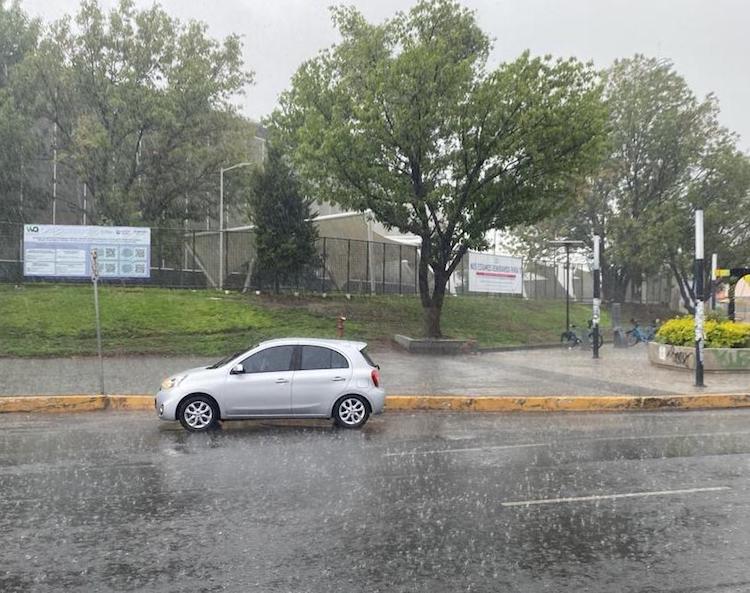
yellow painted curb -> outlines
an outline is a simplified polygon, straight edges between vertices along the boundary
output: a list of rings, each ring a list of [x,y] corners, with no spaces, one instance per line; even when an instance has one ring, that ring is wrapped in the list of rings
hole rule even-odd
[[[77,412],[103,410],[107,407],[106,396],[92,395],[66,395],[62,396],[16,396],[0,397],[0,413],[23,412]]]
[[[692,395],[648,396],[532,396],[526,397],[504,396],[462,396],[396,395],[386,397],[386,411],[442,411],[465,412],[567,412],[678,409],[713,409],[750,407],[750,394],[696,394]],[[77,412],[106,410],[139,411],[154,411],[154,395],[77,395],[31,396],[0,396],[0,413],[63,412]]]
[[[386,401],[386,411],[410,410],[431,410],[485,412],[566,412],[671,409],[713,409],[750,407],[750,394],[697,394],[691,395],[648,396],[533,396],[525,397],[503,396],[387,396]]]

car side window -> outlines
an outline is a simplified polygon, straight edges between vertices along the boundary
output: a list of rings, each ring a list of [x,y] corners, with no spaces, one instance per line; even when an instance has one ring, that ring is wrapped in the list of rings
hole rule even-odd
[[[344,368],[349,368],[348,362],[344,356],[337,352],[328,348],[316,346],[302,346],[300,370],[314,370]]]
[[[290,345],[288,346],[278,346],[268,348],[254,354],[242,361],[245,373],[258,373],[288,371],[292,369],[292,360],[295,346]]]

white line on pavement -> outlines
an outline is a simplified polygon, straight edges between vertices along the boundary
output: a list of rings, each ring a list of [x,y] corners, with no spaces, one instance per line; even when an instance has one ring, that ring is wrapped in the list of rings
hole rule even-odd
[[[722,491],[731,490],[730,487],[723,486],[721,487],[713,487],[658,491],[626,493],[621,494],[599,495],[579,497],[528,500],[524,501],[502,502],[501,505],[506,507],[529,506],[534,505],[553,504],[590,501],[640,497],[661,496]]]
[[[737,436],[750,434],[750,431],[724,431],[720,432],[696,433],[683,433],[643,435],[626,436],[586,437],[579,439],[572,439],[564,442],[587,441],[602,441],[625,440],[640,440],[659,439],[682,438],[708,437],[723,436]]]
[[[412,456],[432,454],[446,454],[472,452],[477,452],[495,450],[517,449],[524,448],[547,446],[549,444],[543,443],[529,443],[527,444],[508,445],[498,446],[491,446],[455,449],[444,449],[434,450],[416,451],[385,453],[384,456],[394,457],[395,456]]]

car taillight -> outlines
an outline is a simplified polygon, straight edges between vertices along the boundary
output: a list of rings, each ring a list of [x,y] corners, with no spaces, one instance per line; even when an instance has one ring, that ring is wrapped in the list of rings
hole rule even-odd
[[[372,381],[375,387],[379,387],[380,378],[378,369],[373,369],[371,373],[371,375]]]

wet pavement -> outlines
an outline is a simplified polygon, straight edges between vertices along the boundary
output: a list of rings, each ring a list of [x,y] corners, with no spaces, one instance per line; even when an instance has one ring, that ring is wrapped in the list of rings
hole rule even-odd
[[[692,372],[649,365],[645,345],[624,349],[615,349],[608,345],[603,348],[601,360],[592,360],[591,351],[559,349],[502,352],[440,357],[416,355],[393,350],[373,350],[373,356],[382,368],[381,376],[389,394],[418,395],[511,395],[515,396],[592,395],[635,395],[642,396],[674,394],[747,392],[750,388],[750,373],[706,373],[706,389],[694,388]],[[0,359],[0,395],[43,394],[98,394],[98,360],[89,357],[54,359]],[[113,394],[136,394],[153,393],[164,377],[182,370],[212,363],[214,359],[203,357],[128,356],[105,358],[105,392]]]
[[[0,416],[0,591],[309,592],[581,592],[750,591],[750,410],[702,412],[520,415],[486,414],[388,414],[375,418],[360,432],[333,429],[329,423],[244,422],[207,435],[187,434],[177,424],[160,422],[145,412]]]

